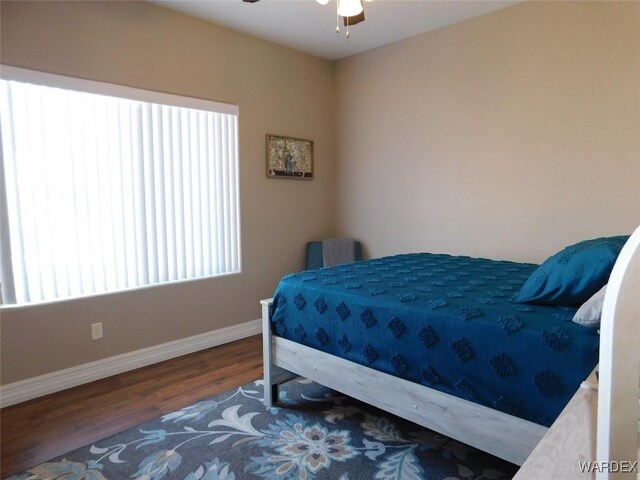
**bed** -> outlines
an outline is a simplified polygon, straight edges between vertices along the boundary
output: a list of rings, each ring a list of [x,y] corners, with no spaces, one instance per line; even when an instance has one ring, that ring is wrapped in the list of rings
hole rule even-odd
[[[407,254],[289,275],[282,279],[273,299],[263,301],[265,403],[272,404],[277,384],[293,374],[300,375],[517,464],[522,465],[584,380],[591,374],[599,359],[598,333],[571,322],[575,309],[521,304],[508,301],[531,274],[536,265],[433,254]],[[637,232],[624,249],[640,236]],[[613,298],[610,288],[606,298]]]

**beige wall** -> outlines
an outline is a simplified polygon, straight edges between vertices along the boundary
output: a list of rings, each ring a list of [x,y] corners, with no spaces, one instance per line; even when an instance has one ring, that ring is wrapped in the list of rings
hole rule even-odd
[[[340,61],[336,69],[338,136],[338,232],[362,239],[372,256],[412,251],[432,251],[539,262],[564,245],[590,237],[631,232],[640,222],[640,2],[527,2]]]
[[[145,3],[119,2],[2,2],[1,63],[56,73],[238,104],[240,109],[240,179],[242,231],[242,274],[42,306],[4,310],[1,315],[1,380],[2,384],[259,318],[259,299],[271,296],[280,276],[303,267],[304,242],[334,233],[334,135],[332,63]],[[264,152],[266,132],[315,140],[315,178],[311,181],[277,180],[265,178]],[[90,337],[90,323],[99,321],[104,323],[104,339],[93,342]]]

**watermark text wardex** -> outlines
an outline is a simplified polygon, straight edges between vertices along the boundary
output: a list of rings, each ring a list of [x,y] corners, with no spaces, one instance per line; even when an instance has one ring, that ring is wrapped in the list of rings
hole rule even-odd
[[[607,472],[612,473],[638,473],[638,461],[579,461],[579,468],[581,473]]]

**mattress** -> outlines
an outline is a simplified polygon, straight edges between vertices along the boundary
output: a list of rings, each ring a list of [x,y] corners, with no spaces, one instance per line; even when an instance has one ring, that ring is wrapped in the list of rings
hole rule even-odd
[[[547,426],[551,425],[581,383],[598,363],[598,332],[571,322],[575,309],[521,304],[510,301],[537,265],[439,254],[417,253],[392,256],[335,267],[306,271],[285,276],[278,285],[270,314],[273,334],[410,381],[414,382]]]

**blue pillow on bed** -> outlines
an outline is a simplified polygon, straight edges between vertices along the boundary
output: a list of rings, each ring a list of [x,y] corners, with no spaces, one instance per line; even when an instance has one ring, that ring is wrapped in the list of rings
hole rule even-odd
[[[579,306],[585,302],[607,283],[614,264],[628,236],[617,236],[583,241],[565,248],[549,258],[532,273],[519,292],[511,299],[515,302],[557,306]]]

